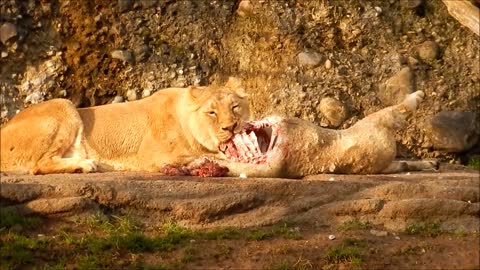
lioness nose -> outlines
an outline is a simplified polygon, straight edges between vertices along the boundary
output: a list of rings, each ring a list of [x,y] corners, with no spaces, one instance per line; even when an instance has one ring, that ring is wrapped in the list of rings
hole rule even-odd
[[[234,132],[235,128],[237,127],[237,123],[233,123],[235,124],[229,126],[223,127],[222,126],[222,130],[227,131]]]

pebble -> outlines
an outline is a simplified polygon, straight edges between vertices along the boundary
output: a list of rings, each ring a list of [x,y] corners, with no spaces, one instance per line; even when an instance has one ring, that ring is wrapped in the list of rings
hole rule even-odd
[[[422,0],[401,0],[403,1],[399,1],[400,5],[405,8],[408,9],[414,9],[418,7],[423,4],[424,1]]]
[[[138,99],[138,96],[136,91],[134,90],[128,90],[126,93],[126,97],[128,101],[134,101]]]
[[[129,63],[132,64],[133,62],[133,54],[126,50],[114,50],[116,51],[112,51],[111,54],[112,58],[118,59]]]
[[[329,240],[333,240],[336,239],[335,235],[330,235],[328,236]]]
[[[115,96],[112,102],[113,103],[122,103],[124,102],[124,98],[121,96]]]
[[[17,28],[14,24],[6,22],[0,28],[0,41],[4,44],[6,44],[8,40],[9,40],[12,38],[17,36],[18,34]]]
[[[238,176],[241,178],[247,178],[247,175],[244,173],[242,173]]]
[[[144,44],[139,46],[134,49],[135,56],[135,60],[138,62],[141,62],[147,59],[151,54],[151,50],[149,46]]]
[[[151,95],[151,91],[148,89],[144,89],[142,92],[142,98],[149,97]]]
[[[341,125],[345,120],[347,117],[347,110],[343,103],[336,99],[330,97],[326,97],[321,100],[319,105],[319,109],[318,109],[323,116],[327,119],[332,127],[337,127]]]
[[[141,2],[140,2],[142,6],[142,8],[147,9],[145,8],[150,8],[158,4],[157,1],[158,0],[141,0]]]
[[[319,65],[323,60],[323,56],[320,54],[316,52],[308,52],[304,51],[306,52],[302,52],[297,55],[298,60],[298,64],[301,66],[306,66],[315,67]]]
[[[8,57],[8,53],[6,52],[1,52],[1,58],[5,58]]]
[[[425,61],[430,61],[438,59],[440,56],[440,48],[438,44],[434,41],[425,41],[416,48],[419,58]]]
[[[38,103],[44,100],[44,96],[40,93],[38,92],[34,92],[30,94],[25,98],[25,103],[37,104]]]
[[[396,74],[387,80],[382,90],[379,94],[380,99],[385,106],[395,105],[403,100],[407,94],[413,93],[414,89],[414,76],[412,71],[409,67],[405,67]]]
[[[246,16],[252,13],[253,11],[253,6],[251,2],[252,1],[246,0],[241,0],[238,7],[237,12],[238,15],[242,17]]]
[[[327,59],[325,62],[325,67],[326,69],[330,69],[332,67],[332,63],[331,60]]]
[[[119,11],[123,13],[124,12],[128,11],[131,7],[133,3],[133,1],[131,0],[118,0],[117,3]]]
[[[371,234],[379,237],[386,236],[388,235],[388,232],[386,231],[381,231],[372,229],[371,231],[370,229],[370,232]]]
[[[376,14],[378,17],[381,13],[382,14],[383,11],[380,7],[376,6],[374,8],[376,12]]]

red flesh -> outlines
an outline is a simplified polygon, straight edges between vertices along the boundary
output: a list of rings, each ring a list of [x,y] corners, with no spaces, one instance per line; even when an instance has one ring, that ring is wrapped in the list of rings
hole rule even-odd
[[[222,166],[210,160],[206,160],[198,164],[192,166],[172,165],[166,165],[162,168],[161,172],[165,175],[170,176],[189,176],[210,177],[222,177],[227,175],[229,171],[228,168]]]

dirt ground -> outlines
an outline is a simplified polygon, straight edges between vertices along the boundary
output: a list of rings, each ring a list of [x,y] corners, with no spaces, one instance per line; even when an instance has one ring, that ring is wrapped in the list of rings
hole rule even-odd
[[[479,247],[480,181],[478,171],[461,168],[457,170],[445,167],[438,172],[405,173],[401,174],[352,176],[348,175],[314,175],[301,180],[221,178],[167,177],[156,174],[132,173],[116,173],[36,176],[3,176],[1,182],[2,210],[30,215],[34,213],[42,216],[43,223],[32,230],[20,230],[35,240],[39,234],[53,241],[46,250],[38,251],[34,261],[38,263],[51,264],[63,263],[54,258],[46,259],[41,255],[51,249],[60,249],[66,244],[58,239],[65,228],[79,239],[102,232],[101,226],[92,228],[85,221],[94,216],[111,217],[129,217],[139,224],[142,233],[153,237],[161,233],[163,224],[171,222],[198,233],[187,236],[170,250],[147,250],[117,247],[113,249],[123,264],[114,260],[96,264],[111,267],[128,266],[133,267],[139,263],[151,266],[157,265],[170,269],[396,269],[476,269],[480,266]],[[69,247],[74,250],[71,261],[74,267],[84,254],[82,248]],[[201,237],[199,233],[212,231],[213,237]],[[334,241],[328,238],[334,234]]]

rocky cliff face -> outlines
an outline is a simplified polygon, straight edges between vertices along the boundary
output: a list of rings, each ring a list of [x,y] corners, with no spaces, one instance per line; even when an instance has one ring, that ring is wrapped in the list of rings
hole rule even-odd
[[[407,129],[399,134],[401,156],[442,157],[459,162],[459,156],[478,154],[478,119],[475,114],[480,108],[479,102],[480,58],[478,37],[452,18],[441,1],[375,1],[308,1],[304,0],[264,1],[259,0],[225,1],[190,0],[174,1],[153,0],[83,1],[60,0],[40,1],[7,0],[0,3],[0,60],[1,118],[3,123],[27,105],[56,97],[68,98],[81,107],[139,99],[169,86],[203,85],[220,82],[230,75],[242,78],[251,97],[254,117],[276,114],[300,117],[326,127],[343,128],[350,126],[365,115],[397,101],[405,94],[417,90],[425,91],[427,99]],[[446,130],[445,125],[458,122],[435,116],[442,111],[450,112],[467,113],[469,121],[463,121],[464,127],[453,127],[465,131],[454,139],[449,131],[439,135],[439,125]],[[448,143],[454,140],[456,154],[450,149],[442,149],[442,135]]]

